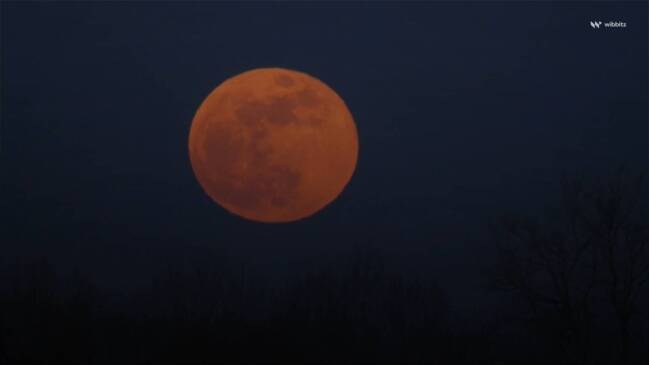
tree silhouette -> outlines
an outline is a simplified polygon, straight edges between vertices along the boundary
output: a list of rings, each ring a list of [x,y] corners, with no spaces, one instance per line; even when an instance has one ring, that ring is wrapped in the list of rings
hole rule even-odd
[[[503,216],[494,226],[498,251],[497,262],[491,274],[491,283],[495,289],[506,290],[526,304],[537,332],[545,331],[560,349],[564,363],[589,364],[592,360],[594,318],[602,319],[608,309],[612,309],[617,325],[617,363],[630,364],[632,352],[631,320],[638,312],[638,305],[649,276],[649,247],[647,237],[647,211],[641,202],[646,202],[646,185],[643,176],[634,177],[621,169],[615,176],[607,181],[587,185],[580,179],[566,179],[562,181],[559,211],[550,218],[543,221],[517,216]]]
[[[631,177],[622,172],[608,182],[599,186],[592,192],[576,190],[575,209],[578,213],[579,221],[592,243],[594,255],[600,267],[601,282],[607,298],[614,311],[617,320],[619,333],[619,352],[621,364],[629,364],[631,352],[631,321],[634,315],[638,314],[638,302],[649,277],[649,242],[646,207],[642,204],[647,202],[644,189],[646,184],[644,176]]]

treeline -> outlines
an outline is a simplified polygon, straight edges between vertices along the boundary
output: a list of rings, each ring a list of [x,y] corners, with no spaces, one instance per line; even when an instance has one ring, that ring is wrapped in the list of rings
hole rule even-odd
[[[530,218],[514,213],[491,222],[493,235],[484,239],[494,244],[498,260],[486,264],[485,285],[503,303],[496,309],[482,310],[478,302],[473,317],[450,306],[436,279],[405,276],[388,258],[364,251],[336,261],[335,266],[317,268],[283,283],[270,283],[253,276],[235,263],[221,258],[183,266],[170,265],[142,289],[119,296],[98,287],[80,272],[62,273],[45,260],[0,264],[0,364],[379,364],[485,364],[644,365],[649,363],[649,252],[646,180],[622,173],[611,180],[587,184],[575,179],[563,181],[562,192],[551,210]]]
[[[261,285],[240,270],[218,267],[170,268],[154,279],[150,286],[126,297],[126,304],[110,306],[111,301],[80,274],[60,275],[45,259],[3,271],[2,294],[0,298],[0,361],[9,364],[105,364],[124,363],[145,364],[320,363],[324,364],[427,363],[434,359],[458,357],[458,364],[470,348],[451,333],[447,321],[448,308],[443,293],[434,283],[408,279],[389,269],[378,256],[358,255],[336,268],[322,268],[282,287]]]

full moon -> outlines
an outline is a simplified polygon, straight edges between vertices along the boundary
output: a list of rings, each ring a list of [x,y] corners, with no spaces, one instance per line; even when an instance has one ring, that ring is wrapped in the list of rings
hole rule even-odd
[[[189,135],[189,154],[192,168],[200,185],[210,198],[231,213],[253,221],[276,223],[295,221],[315,214],[337,198],[350,180],[356,167],[358,152],[358,135],[352,115],[337,93],[321,81],[305,73],[281,68],[262,68],[245,72],[226,80],[210,93],[200,106],[193,119]]]

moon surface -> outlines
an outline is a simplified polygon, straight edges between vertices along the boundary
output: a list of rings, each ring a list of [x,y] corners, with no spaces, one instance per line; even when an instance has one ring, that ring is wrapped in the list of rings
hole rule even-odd
[[[192,168],[199,183],[209,197],[229,212],[253,221],[278,223],[295,221],[312,215],[333,201],[340,194],[351,178],[356,166],[358,154],[358,136],[353,117],[342,99],[329,87],[320,80],[301,72],[278,68],[262,68],[245,72],[226,80],[210,93],[200,106],[193,119],[189,136],[189,153]]]

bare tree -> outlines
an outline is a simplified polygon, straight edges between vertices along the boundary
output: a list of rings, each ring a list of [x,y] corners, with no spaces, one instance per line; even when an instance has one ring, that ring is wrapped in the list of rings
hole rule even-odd
[[[622,170],[614,178],[590,191],[582,194],[576,204],[579,221],[592,244],[594,255],[598,262],[601,284],[609,304],[612,308],[618,323],[620,364],[630,363],[631,345],[631,320],[638,312],[637,305],[649,276],[649,240],[647,227],[646,196],[646,183],[644,176],[632,177]]]
[[[618,348],[619,364],[629,364],[631,351],[631,319],[637,311],[637,304],[649,275],[649,247],[647,237],[646,207],[641,205],[645,185],[643,177],[631,177],[623,171],[607,182],[586,186],[581,179],[563,179],[558,213],[543,221],[513,216],[503,217],[493,226],[497,235],[498,259],[491,276],[493,288],[508,291],[525,303],[533,317],[550,336],[562,350],[562,357],[569,363],[590,364],[594,311],[606,305],[612,308],[618,325]]]

